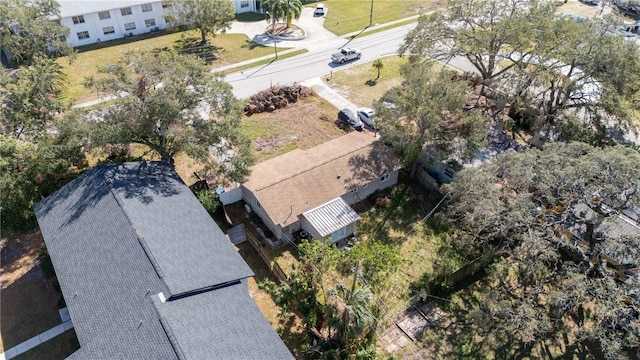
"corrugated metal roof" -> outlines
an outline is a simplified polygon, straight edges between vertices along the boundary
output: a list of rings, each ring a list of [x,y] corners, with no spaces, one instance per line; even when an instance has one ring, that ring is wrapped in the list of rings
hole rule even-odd
[[[339,197],[328,202],[306,212],[302,214],[322,236],[327,236],[340,229],[350,224],[360,220],[360,216],[340,197]]]

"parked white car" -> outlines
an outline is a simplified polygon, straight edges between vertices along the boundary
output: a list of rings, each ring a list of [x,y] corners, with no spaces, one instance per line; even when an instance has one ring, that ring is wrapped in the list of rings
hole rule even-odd
[[[317,4],[316,8],[314,12],[314,15],[320,16],[324,16],[326,12],[326,5],[324,4]]]
[[[373,129],[375,129],[374,120],[373,120],[375,113],[374,109],[364,107],[357,110],[357,114],[361,121],[368,126]]]

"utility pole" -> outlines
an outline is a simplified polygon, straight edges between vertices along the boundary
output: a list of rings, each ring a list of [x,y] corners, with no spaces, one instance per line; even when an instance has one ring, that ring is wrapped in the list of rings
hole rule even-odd
[[[370,16],[370,22],[369,26],[373,25],[372,24],[373,8],[373,4],[374,4],[373,0],[371,0]]]

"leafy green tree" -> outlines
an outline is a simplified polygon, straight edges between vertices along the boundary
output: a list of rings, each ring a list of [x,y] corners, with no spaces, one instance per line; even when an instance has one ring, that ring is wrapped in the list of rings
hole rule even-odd
[[[224,178],[239,181],[246,175],[251,161],[250,141],[239,129],[242,107],[232,93],[230,85],[211,76],[206,68],[197,58],[165,51],[155,53],[128,53],[115,65],[101,68],[99,77],[89,79],[88,83],[95,89],[111,94],[121,95],[99,115],[101,121],[96,122],[92,134],[93,146],[100,146],[109,144],[122,145],[135,143],[145,145],[163,161],[173,163],[176,155],[183,153],[205,165],[205,172],[220,175]]]
[[[567,140],[579,140],[602,145],[606,140],[606,128],[616,125],[626,131],[638,116],[634,113],[640,93],[640,56],[637,46],[615,33],[620,24],[613,16],[580,22],[558,16],[552,21],[547,23],[547,31],[537,32],[535,54],[524,56],[515,61],[516,66],[506,81],[513,85],[510,90],[514,112],[522,111],[525,115],[515,114],[529,123],[538,136],[535,143],[539,145],[543,133],[558,135]],[[563,34],[562,40],[549,34]]]
[[[349,265],[349,272],[353,263],[361,262],[360,271],[361,275],[372,289],[378,290],[387,278],[397,270],[401,260],[399,250],[396,246],[385,244],[374,239],[369,239],[355,245],[345,256],[346,260],[344,263]]]
[[[0,210],[2,214],[0,224],[3,235],[17,231],[33,230],[37,227],[32,206],[43,198],[49,195],[63,185],[77,176],[87,165],[81,146],[71,141],[67,141],[62,137],[51,137],[41,138],[39,143],[25,142],[14,137],[0,134],[0,180]]]
[[[0,74],[0,99],[3,105],[0,110],[2,118],[0,125],[0,132],[8,136],[29,141],[34,141],[45,135],[47,130],[51,127],[54,118],[64,109],[63,98],[66,76],[62,71],[62,67],[52,59],[35,59],[33,65],[28,67],[20,67],[16,73],[12,74],[4,72]]]
[[[444,188],[451,195],[446,214],[458,230],[451,238],[453,247],[469,261],[486,254],[497,254],[498,261],[487,269],[489,286],[475,294],[464,317],[464,325],[479,331],[479,336],[491,334],[493,349],[519,347],[522,356],[529,356],[534,348],[543,349],[561,337],[570,354],[610,359],[623,358],[640,350],[640,325],[638,321],[640,282],[635,272],[627,270],[640,266],[640,236],[616,216],[623,211],[637,212],[639,203],[640,155],[635,149],[622,146],[595,148],[583,143],[553,144],[546,145],[544,151],[530,150],[524,153],[506,154],[494,162],[461,171],[454,182]]]
[[[372,65],[377,71],[377,75],[376,79],[377,81],[380,77],[380,74],[381,70],[384,66],[384,64],[381,59],[375,59]]]
[[[535,50],[530,41],[534,30],[553,19],[555,10],[552,2],[521,0],[499,0],[479,1],[467,0],[461,1],[449,0],[444,9],[420,17],[418,24],[407,36],[399,52],[413,56],[425,57],[445,62],[455,57],[462,57],[469,61],[481,76],[484,84],[488,85],[495,79],[510,70],[515,64],[503,65],[500,61],[511,59],[514,55],[519,56],[530,53]]]
[[[214,37],[218,31],[224,32],[230,28],[235,18],[235,8],[231,0],[172,0],[171,14],[178,22],[199,30],[201,34],[201,44],[207,44],[206,35],[211,33]]]
[[[392,144],[404,157],[405,163],[413,176],[416,171],[418,158],[425,146],[429,145],[434,153],[434,157],[440,158],[457,152],[458,158],[467,158],[469,152],[484,135],[482,123],[476,112],[463,112],[466,94],[470,90],[466,82],[457,82],[452,80],[452,73],[444,70],[436,71],[428,62],[411,62],[401,68],[401,73],[405,79],[402,86],[390,90],[385,98],[392,98],[395,105],[392,109],[379,103],[377,120],[383,140]]]
[[[5,0],[0,3],[0,47],[8,51],[13,62],[19,65],[32,65],[36,59],[43,57],[54,58],[71,54],[73,49],[66,41],[69,30],[60,24],[59,3],[54,0]]]

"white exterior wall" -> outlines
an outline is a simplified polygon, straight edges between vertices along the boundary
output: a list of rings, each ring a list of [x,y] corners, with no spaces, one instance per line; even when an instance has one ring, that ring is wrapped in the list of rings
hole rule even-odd
[[[75,47],[91,44],[101,41],[105,41],[118,39],[130,34],[135,35],[149,32],[157,27],[160,30],[167,28],[167,24],[164,18],[165,12],[162,6],[162,1],[151,1],[148,3],[152,5],[152,11],[142,12],[142,5],[131,5],[132,14],[123,16],[119,8],[113,9],[109,9],[109,1],[105,1],[104,4],[105,11],[110,11],[111,18],[102,20],[99,18],[98,11],[82,15],[85,21],[84,23],[74,24],[71,16],[66,16],[61,19],[61,24],[69,29],[70,33],[67,39],[68,43]],[[256,0],[233,0],[236,13],[253,12],[259,12],[256,6]],[[83,39],[79,39],[77,33],[88,30],[89,38]],[[125,30],[125,24],[132,22],[136,23],[136,29],[132,30]],[[102,28],[113,26],[114,33],[105,35]],[[155,26],[146,27],[145,20],[155,18]]]
[[[261,206],[259,206],[257,199],[252,192],[243,186],[241,186],[242,192],[242,196],[246,203],[250,205],[253,211],[261,218],[264,223],[278,240],[282,238],[282,227],[275,225],[268,215]]]
[[[360,187],[354,192],[350,192],[345,194],[341,196],[347,204],[352,205],[360,201],[365,199],[376,191],[385,189],[392,186],[396,184],[398,180],[398,171],[394,171],[389,174],[389,178],[385,181],[380,181],[380,178],[369,183],[366,187]]]
[[[240,13],[251,12],[259,12],[256,8],[256,1],[254,0],[233,0],[234,5],[236,13],[236,14]],[[243,6],[243,5],[248,5],[244,7]]]
[[[69,28],[70,33],[67,41],[74,47],[91,44],[98,42],[122,38],[126,35],[131,34],[136,35],[149,32],[155,28],[162,29],[166,29],[166,23],[164,19],[164,12],[161,1],[149,2],[152,6],[152,11],[142,12],[142,5],[136,5],[130,6],[132,14],[123,16],[121,12],[120,8],[108,10],[111,16],[109,19],[100,20],[98,12],[83,15],[85,23],[73,24],[73,17],[65,17],[61,19],[61,24]],[[84,31],[89,31],[89,38],[85,39],[79,39],[77,33]],[[114,27],[114,33],[105,35],[103,29],[110,26]],[[136,28],[131,30],[125,30],[125,24],[135,22]],[[155,19],[155,26],[146,27],[145,22],[148,19]]]
[[[331,233],[323,239],[321,235],[315,227],[313,227],[311,223],[304,216],[300,216],[301,228],[307,231],[310,235],[310,237],[316,240],[324,240],[331,241]],[[345,239],[346,238],[354,234],[357,229],[357,223],[355,222],[346,226]],[[334,243],[345,238],[336,240],[331,242]]]

